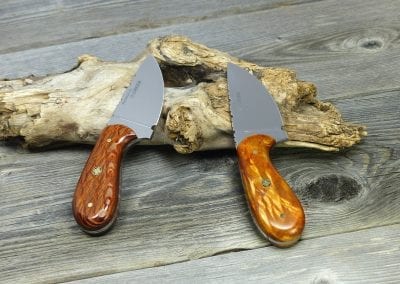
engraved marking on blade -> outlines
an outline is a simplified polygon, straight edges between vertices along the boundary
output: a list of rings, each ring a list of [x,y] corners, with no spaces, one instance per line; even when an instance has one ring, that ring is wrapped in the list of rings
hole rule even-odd
[[[138,80],[135,85],[130,95],[128,96],[129,95],[124,96],[121,102],[121,104],[125,104],[129,96],[132,100],[133,99],[142,83],[141,80]]]
[[[93,171],[91,171],[94,176],[99,176],[102,172],[102,168],[98,166],[95,167],[91,170]]]

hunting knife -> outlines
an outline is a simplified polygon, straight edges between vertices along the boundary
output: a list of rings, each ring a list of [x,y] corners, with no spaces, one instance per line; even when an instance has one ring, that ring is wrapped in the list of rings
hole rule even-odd
[[[287,134],[283,128],[283,124],[279,109],[274,100],[259,80],[248,72],[229,62],[227,72],[232,121],[241,177],[246,197],[254,222],[263,235],[274,245],[280,247],[289,247],[298,241],[304,228],[305,220],[304,212],[300,202],[288,184],[280,175],[273,165],[269,157],[270,149],[278,142],[288,140]]]
[[[164,86],[162,74],[156,59],[150,55],[143,62],[139,68],[134,79],[124,93],[110,120],[100,135],[90,155],[82,172],[75,191],[72,205],[74,218],[84,231],[91,235],[97,235],[105,232],[112,226],[116,219],[118,211],[120,191],[119,187],[120,181],[120,169],[123,152],[127,147],[143,139],[151,139],[154,125],[158,122],[163,104]]]

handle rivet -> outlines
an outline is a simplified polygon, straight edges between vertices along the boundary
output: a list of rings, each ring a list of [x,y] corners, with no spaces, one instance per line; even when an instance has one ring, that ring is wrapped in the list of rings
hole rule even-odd
[[[89,208],[93,207],[93,203],[91,202],[87,204],[88,209]]]
[[[265,187],[269,187],[271,184],[270,180],[266,178],[265,177],[262,181],[262,186]]]
[[[111,140],[113,139],[109,138],[105,141],[109,143],[113,141]]]

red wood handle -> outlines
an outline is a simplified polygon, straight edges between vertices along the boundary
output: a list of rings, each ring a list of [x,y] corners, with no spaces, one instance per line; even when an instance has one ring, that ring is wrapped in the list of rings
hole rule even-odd
[[[301,204],[295,194],[273,166],[269,156],[270,149],[275,145],[275,141],[272,137],[265,135],[254,135],[246,138],[238,145],[237,150],[239,161],[240,170],[247,200],[254,220],[259,229],[269,240],[273,244],[279,247],[286,247],[292,245],[298,241],[304,228],[305,222],[304,212]]]
[[[115,220],[117,215],[119,199],[120,166],[124,148],[133,140],[137,138],[135,132],[131,129],[122,125],[110,125],[103,130],[95,146],[90,155],[82,172],[76,188],[72,204],[74,217],[76,221],[82,228],[86,232],[93,235],[102,233],[106,231],[111,227]]]

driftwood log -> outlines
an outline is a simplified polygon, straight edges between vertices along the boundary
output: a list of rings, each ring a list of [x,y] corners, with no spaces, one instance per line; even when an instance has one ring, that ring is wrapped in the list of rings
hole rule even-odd
[[[167,36],[152,40],[145,51],[133,60],[126,63],[106,62],[89,55],[81,55],[76,67],[65,73],[38,78],[32,77],[10,80],[0,80],[0,139],[21,138],[25,146],[32,147],[76,143],[94,144],[100,132],[104,127],[137,69],[147,53],[153,54],[161,66],[165,82],[165,101],[162,114],[151,144],[171,144],[180,153],[233,147],[232,132],[227,92],[226,67],[228,62],[233,62],[247,69],[257,76],[268,89],[280,107],[289,140],[280,145],[316,148],[328,151],[334,151],[358,143],[366,134],[365,127],[343,121],[339,112],[331,103],[319,101],[316,97],[317,89],[312,83],[298,80],[294,71],[282,68],[268,68],[244,61],[214,49],[193,42],[188,38],[180,36]]]

